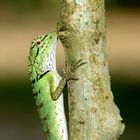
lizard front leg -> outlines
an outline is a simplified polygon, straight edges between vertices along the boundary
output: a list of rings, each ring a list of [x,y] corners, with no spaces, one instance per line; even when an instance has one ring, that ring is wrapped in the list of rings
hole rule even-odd
[[[78,80],[79,78],[74,77],[74,74],[77,69],[83,65],[87,63],[88,62],[83,62],[82,58],[81,60],[77,61],[74,65],[68,67],[68,65],[66,62],[66,67],[64,71],[63,76],[59,83],[59,84],[55,90],[51,90],[51,94],[52,100],[55,100],[53,101],[57,100],[62,93],[63,90],[67,82],[67,81],[72,80]]]

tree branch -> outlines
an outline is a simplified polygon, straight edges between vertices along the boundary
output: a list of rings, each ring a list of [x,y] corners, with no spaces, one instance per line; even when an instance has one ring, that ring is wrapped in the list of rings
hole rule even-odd
[[[61,12],[60,21],[58,25],[58,33],[61,40],[63,44],[65,53],[66,60],[70,66],[71,65],[81,59],[87,61],[88,63],[81,67],[76,71],[75,76],[80,79],[77,81],[68,81],[69,111],[69,128],[70,132],[69,134],[70,140],[116,140],[123,132],[124,128],[124,124],[121,123],[122,119],[120,116],[119,111],[117,107],[114,103],[113,96],[110,87],[110,78],[108,70],[108,65],[106,51],[105,23],[105,19],[104,0],[66,0]]]

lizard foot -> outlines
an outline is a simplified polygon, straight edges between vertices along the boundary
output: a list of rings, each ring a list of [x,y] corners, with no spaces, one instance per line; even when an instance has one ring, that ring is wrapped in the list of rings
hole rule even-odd
[[[66,61],[66,66],[64,70],[64,76],[66,80],[67,81],[71,80],[75,80],[75,81],[80,79],[76,77],[75,78],[74,74],[77,69],[83,65],[87,63],[88,62],[84,62],[83,59],[78,60],[75,64],[74,64],[70,66],[69,66],[67,62]]]

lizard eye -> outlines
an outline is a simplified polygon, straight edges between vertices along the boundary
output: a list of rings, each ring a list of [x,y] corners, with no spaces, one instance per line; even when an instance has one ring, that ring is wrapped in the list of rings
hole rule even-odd
[[[37,40],[36,45],[40,45],[41,43],[42,42],[38,41]]]

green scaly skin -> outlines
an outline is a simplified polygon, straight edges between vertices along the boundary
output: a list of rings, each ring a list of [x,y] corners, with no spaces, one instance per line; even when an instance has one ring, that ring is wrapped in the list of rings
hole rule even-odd
[[[55,32],[51,32],[41,36],[36,37],[33,41],[30,49],[29,60],[29,65],[30,79],[32,83],[33,87],[34,98],[35,98],[37,109],[39,113],[39,116],[41,120],[43,127],[43,131],[45,132],[46,140],[68,140],[68,135],[67,131],[66,122],[64,111],[63,100],[63,94],[61,94],[64,87],[66,83],[66,79],[59,76],[56,69],[55,60],[55,53],[57,41],[57,35]],[[59,85],[58,87],[58,83],[60,83]]]

